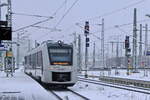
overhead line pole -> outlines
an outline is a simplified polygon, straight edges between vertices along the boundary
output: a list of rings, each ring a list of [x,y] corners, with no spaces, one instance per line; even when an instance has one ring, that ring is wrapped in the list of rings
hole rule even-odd
[[[20,43],[19,45],[19,40],[20,36],[19,35],[21,34],[17,33],[17,44],[18,42],[17,47],[17,59],[16,57],[17,61],[17,65],[16,63],[18,69],[19,67],[19,57],[20,59],[19,54],[20,51],[19,50]]]
[[[140,24],[140,39],[139,52],[139,62],[141,68],[142,63],[141,65],[142,61],[142,24]]]
[[[144,71],[144,76],[147,76],[147,73],[145,69],[147,66],[147,59],[146,55],[148,47],[148,26],[149,25],[145,24],[145,50],[144,54],[145,58],[145,64],[144,68],[145,66]]]
[[[0,21],[1,19],[1,6],[0,8]],[[1,4],[1,0],[0,1],[0,6]]]
[[[101,50],[102,62],[102,67],[105,68],[104,57],[104,19],[102,19],[102,25],[101,38]]]
[[[94,41],[93,48],[93,69],[95,66],[95,43]]]
[[[79,71],[82,71],[82,60],[81,56],[82,58],[81,51],[81,35],[79,35],[78,38],[78,59],[79,67]]]
[[[116,47],[117,45],[116,50],[116,64],[115,75],[119,74],[118,73],[118,69],[119,61],[118,63],[119,55],[119,43],[117,41],[117,43]]]
[[[137,19],[136,12],[136,8],[134,8],[134,16],[133,29],[133,48],[132,52],[133,56],[133,65],[134,69],[133,72],[137,72]]]

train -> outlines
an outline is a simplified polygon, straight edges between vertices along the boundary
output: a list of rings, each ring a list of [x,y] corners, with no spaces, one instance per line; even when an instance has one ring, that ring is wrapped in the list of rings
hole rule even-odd
[[[72,86],[77,82],[77,55],[74,47],[72,43],[70,44],[65,43],[61,41],[54,42],[50,41],[46,41],[37,47],[27,53],[24,58],[25,60],[24,65],[25,69],[25,73],[31,76],[44,84],[51,86],[61,86],[65,87]]]

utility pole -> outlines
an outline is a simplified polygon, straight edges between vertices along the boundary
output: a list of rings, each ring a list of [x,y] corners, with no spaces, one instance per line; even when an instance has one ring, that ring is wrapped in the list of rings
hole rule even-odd
[[[134,16],[133,29],[133,48],[132,52],[133,56],[133,62],[132,65],[133,63],[133,68],[134,68],[133,72],[137,72],[137,19],[136,12],[136,8],[134,8]]]
[[[95,43],[94,41],[93,48],[93,69],[95,66]]]
[[[111,50],[112,48],[111,53],[111,60],[113,63],[113,57],[114,49],[113,51],[114,43],[115,42],[110,42],[111,44]],[[113,64],[111,64],[111,69],[113,66]]]
[[[104,57],[104,19],[102,19],[102,25],[101,38],[101,51],[102,63],[102,67],[105,68]]]
[[[1,11],[1,6],[0,9],[0,22],[1,20],[1,14],[2,16]],[[0,1],[0,6],[1,4],[1,0]]]
[[[20,60],[19,55],[20,57],[19,52],[20,52],[19,49],[20,44],[19,43],[19,33],[17,33],[17,59],[16,57],[17,61],[17,65],[16,63],[18,69],[19,67],[19,58]]]
[[[11,27],[12,27],[12,11],[11,0],[8,0],[8,16],[7,14],[8,18],[8,26]]]
[[[139,64],[141,68],[142,66],[141,67],[142,63],[142,24],[140,24],[140,39],[139,52]]]
[[[145,50],[144,54],[145,58],[145,64],[144,68],[145,66],[144,71],[144,76],[147,76],[147,70],[146,72],[147,62],[147,54],[146,56],[148,45],[148,25],[146,23],[145,28]]]
[[[7,8],[8,6],[7,11],[6,19],[8,23],[8,27],[10,27],[12,31],[12,9],[11,0],[7,0],[8,3]],[[11,63],[7,65],[11,67],[11,76],[13,76],[13,73],[15,69],[13,68],[15,67],[14,62],[13,52],[12,47],[12,43],[11,44],[10,42],[10,46],[9,50],[12,54],[11,59]],[[7,75],[8,77],[8,72]],[[9,52],[5,52],[7,53]],[[12,32],[11,33],[12,35]],[[12,39],[11,41],[12,42]],[[7,55],[8,54],[6,54],[6,55]],[[8,59],[7,58],[7,60],[8,60]],[[8,63],[8,62],[7,61],[7,63]]]
[[[74,42],[75,48],[77,47],[76,43],[77,45],[76,41],[77,43],[76,38],[77,40],[76,32],[73,33],[74,37]]]
[[[78,59],[79,71],[82,71],[82,66],[81,63],[82,65],[81,56],[82,58],[81,51],[81,35],[78,35]]]
[[[118,71],[118,67],[119,63],[118,65],[119,54],[119,50],[118,52],[119,48],[119,41],[115,44],[117,44],[116,53],[116,64],[115,75],[119,74]]]

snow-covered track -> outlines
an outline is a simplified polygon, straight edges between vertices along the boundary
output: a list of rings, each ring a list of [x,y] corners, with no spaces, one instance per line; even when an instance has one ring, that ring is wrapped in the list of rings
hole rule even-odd
[[[90,99],[74,91],[70,89],[66,89],[64,90],[48,90],[59,100],[90,100]]]
[[[150,94],[150,89],[141,88],[133,86],[119,84],[115,84],[102,81],[99,80],[89,79],[79,77],[78,80],[84,82],[91,83],[99,85],[107,86],[121,89],[132,91],[146,94]]]
[[[66,89],[69,91],[79,96],[85,100],[90,100],[90,99],[74,91],[70,89]]]
[[[143,80],[131,79],[126,78],[116,77],[102,76],[89,75],[88,77],[91,78],[95,78],[101,81],[113,84],[126,86],[130,86],[131,88],[131,86],[135,88],[146,90],[150,90],[150,81]]]
[[[49,91],[59,100],[63,100],[63,98],[62,98],[58,95],[56,95],[58,94],[53,91]]]

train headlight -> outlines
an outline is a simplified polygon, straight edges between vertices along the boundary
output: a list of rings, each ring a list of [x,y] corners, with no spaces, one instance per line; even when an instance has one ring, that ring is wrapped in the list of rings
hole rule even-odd
[[[59,45],[62,45],[63,43],[60,39],[58,42]]]

